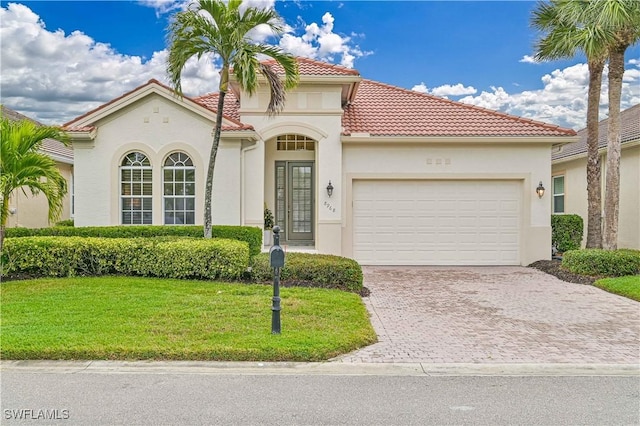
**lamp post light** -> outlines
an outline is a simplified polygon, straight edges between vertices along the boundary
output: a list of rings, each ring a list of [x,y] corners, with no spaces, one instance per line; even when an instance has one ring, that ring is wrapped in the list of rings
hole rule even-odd
[[[328,196],[329,197],[331,197],[333,192],[334,187],[333,186],[331,183],[331,181],[330,180],[326,188]]]
[[[543,187],[542,181],[540,181],[538,187],[536,188],[536,192],[539,198],[542,198],[544,194],[545,190],[544,185]]]

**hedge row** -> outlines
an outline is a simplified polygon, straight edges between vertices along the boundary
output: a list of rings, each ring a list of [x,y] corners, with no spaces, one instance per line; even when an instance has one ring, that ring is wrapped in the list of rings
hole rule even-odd
[[[560,215],[551,215],[552,239],[552,244],[559,252],[563,253],[570,250],[576,250],[580,248],[583,236],[583,220],[581,216],[573,214],[564,214]]]
[[[285,264],[281,271],[281,282],[285,285],[297,285],[302,286],[309,285],[314,287],[339,289],[359,293],[363,287],[363,278],[361,266],[354,260],[338,256],[301,253],[286,253]],[[270,266],[269,253],[262,253],[252,258],[250,276],[252,281],[265,283],[273,281],[273,271]]]
[[[107,238],[79,237],[25,237],[5,239],[2,256],[2,275],[9,276],[19,274],[62,277],[67,276],[116,274],[180,278],[236,280],[245,272],[249,261],[249,251],[246,242],[225,239]]]
[[[203,227],[199,225],[177,226],[168,226],[148,225],[136,226],[129,226],[84,227],[58,226],[38,229],[22,228],[7,228],[5,237],[10,238],[40,236],[89,237],[116,238],[129,238],[169,236],[203,238]],[[241,226],[213,226],[212,233],[214,238],[232,239],[246,242],[249,247],[250,257],[260,253],[262,245],[262,233],[261,228]]]
[[[620,249],[615,251],[596,249],[585,249],[583,250],[574,250],[564,253],[562,262],[562,266],[573,273],[595,276],[614,277],[640,274],[640,250]]]

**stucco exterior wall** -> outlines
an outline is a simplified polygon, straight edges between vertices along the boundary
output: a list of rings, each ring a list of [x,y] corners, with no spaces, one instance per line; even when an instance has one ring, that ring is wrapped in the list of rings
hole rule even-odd
[[[549,201],[550,192],[546,192],[543,199],[538,198],[535,189],[540,180],[548,189],[550,185],[550,149],[548,145],[506,144],[458,144],[454,143],[448,145],[440,144],[400,144],[390,143],[374,145],[367,145],[356,143],[345,145],[343,153],[343,167],[342,186],[346,192],[342,194],[343,201],[347,207],[343,216],[344,222],[342,237],[343,244],[342,249],[344,255],[350,256],[352,246],[352,212],[350,207],[351,191],[354,180],[365,179],[412,179],[519,180],[522,184],[522,213],[520,259],[521,264],[525,265],[537,260],[550,258],[551,252],[550,205]]]
[[[7,227],[16,227],[39,228],[47,227],[51,225],[48,220],[48,203],[46,197],[41,194],[33,196],[29,190],[25,188],[26,196],[20,188],[13,193],[9,205],[11,209],[16,211],[8,217],[7,223]],[[63,201],[63,210],[58,221],[63,220],[71,219],[71,200],[73,165],[57,162],[58,167],[61,174],[67,182],[68,191]]]
[[[620,194],[618,240],[618,247],[640,249],[640,145],[629,147],[623,147],[620,168]],[[583,218],[584,226],[582,247],[586,242],[588,208],[587,203],[586,156],[568,161],[554,163],[552,167],[552,175],[565,175],[565,213],[579,215]],[[602,198],[604,206],[604,198],[606,155],[601,155],[602,171],[601,179],[603,191]]]
[[[147,155],[153,167],[153,224],[163,224],[162,185],[162,166],[168,154],[180,150],[191,156],[196,170],[196,224],[203,224],[204,186],[214,123],[184,108],[179,104],[152,93],[132,104],[123,108],[97,123],[97,135],[94,142],[74,142],[75,160],[78,175],[84,178],[76,180],[76,226],[100,226],[121,224],[120,209],[119,166],[126,155],[134,151],[140,151]],[[218,152],[214,178],[213,224],[240,224],[240,153],[241,141],[229,141],[222,139]]]
[[[274,198],[275,188],[274,178],[276,161],[311,160],[315,161],[314,189],[316,202],[314,208],[315,227],[314,231],[315,247],[320,253],[341,254],[341,230],[342,221],[341,188],[335,183],[340,181],[342,173],[341,119],[342,113],[340,93],[341,85],[323,85],[301,84],[297,89],[288,94],[285,109],[275,117],[269,117],[264,114],[268,101],[269,94],[264,90],[258,91],[252,98],[243,94],[240,109],[242,122],[253,126],[261,139],[260,144],[262,148],[251,151],[245,158],[245,179],[249,182],[254,182],[255,170],[263,170],[262,180],[264,184],[259,198],[260,203],[247,201],[244,219],[246,224],[255,224],[258,217],[262,226],[263,208],[264,202],[273,212],[275,202]],[[276,151],[275,137],[286,134],[297,134],[309,137],[316,141],[314,152]],[[330,179],[335,188],[331,198],[327,196],[326,187]],[[261,151],[264,155],[258,158]],[[261,161],[263,166],[257,165]]]

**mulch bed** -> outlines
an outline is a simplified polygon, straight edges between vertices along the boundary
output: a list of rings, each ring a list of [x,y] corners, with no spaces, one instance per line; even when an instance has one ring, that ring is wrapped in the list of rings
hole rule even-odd
[[[562,268],[560,260],[541,260],[528,265],[531,267],[555,276],[560,279],[567,282],[574,283],[592,285],[597,279],[596,277],[581,275],[572,273]]]

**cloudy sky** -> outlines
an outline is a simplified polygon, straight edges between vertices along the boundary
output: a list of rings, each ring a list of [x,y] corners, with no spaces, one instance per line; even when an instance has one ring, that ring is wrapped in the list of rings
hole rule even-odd
[[[533,45],[538,36],[529,24],[534,1],[406,1],[300,1],[246,0],[251,5],[274,6],[287,23],[287,32],[282,38],[267,40],[291,53],[358,69],[363,77],[484,107],[577,129],[584,127],[588,78],[584,57],[539,64],[532,61]],[[62,124],[154,78],[166,82],[166,26],[172,14],[184,7],[190,0],[142,0],[138,1],[44,1],[0,2],[0,100],[4,105],[47,124]],[[217,90],[218,70],[214,57],[188,63],[183,73],[183,88],[187,95],[199,95]],[[640,46],[627,50],[622,109],[640,103]],[[601,118],[607,117],[606,78],[604,79]]]

